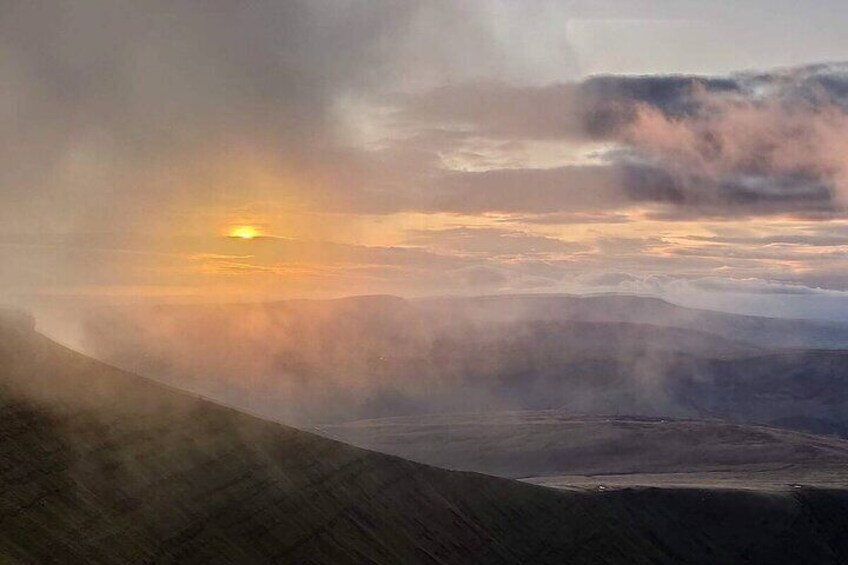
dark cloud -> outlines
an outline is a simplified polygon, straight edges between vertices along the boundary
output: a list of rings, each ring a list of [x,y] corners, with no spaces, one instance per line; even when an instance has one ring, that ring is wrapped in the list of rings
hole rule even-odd
[[[600,76],[588,79],[581,85],[580,92],[584,107],[583,123],[586,133],[596,137],[605,138],[616,135],[619,130],[632,122],[640,104],[645,104],[659,109],[668,117],[683,118],[696,114],[702,107],[701,103],[692,97],[693,86],[697,83],[699,87],[709,92],[726,93],[738,92],[741,88],[733,78],[718,78],[683,76],[641,76],[631,77],[609,76]]]
[[[783,213],[789,210],[826,213],[834,209],[834,190],[824,181],[798,174],[776,175],[729,172],[721,178],[712,178],[702,174],[685,172],[656,165],[638,164],[628,164],[621,167],[624,188],[629,197],[638,202],[664,202],[679,206],[700,208],[705,212],[719,213],[723,208],[727,215],[744,215],[762,213]]]
[[[848,74],[844,66],[821,66],[752,76],[740,75],[723,80],[692,77],[628,79],[607,79],[609,95],[598,103],[626,109],[613,119],[607,119],[599,130],[629,147],[612,158],[624,166],[624,188],[633,199],[671,203],[682,208],[702,208],[711,213],[724,209],[728,215],[789,212],[826,213],[843,209],[848,190],[846,160],[848,153],[847,118],[843,85]]]
[[[442,181],[447,190],[437,198],[440,209],[527,210],[529,206],[504,202],[504,189],[528,195],[551,213],[569,211],[594,194],[603,203],[651,202],[670,205],[686,216],[756,215],[786,213],[827,216],[843,211],[848,191],[848,65],[833,64],[761,73],[742,73],[725,77],[675,76],[594,77],[582,82],[528,88],[494,83],[449,86],[409,97],[402,102],[401,116],[452,132],[453,144],[464,138],[483,137],[504,140],[557,139],[565,143],[608,143],[608,148],[596,150],[593,170],[579,167],[563,168],[554,173],[531,169],[447,176]],[[474,185],[480,183],[493,187],[479,200]],[[573,181],[586,188],[575,191]],[[606,178],[603,188],[596,180]]]

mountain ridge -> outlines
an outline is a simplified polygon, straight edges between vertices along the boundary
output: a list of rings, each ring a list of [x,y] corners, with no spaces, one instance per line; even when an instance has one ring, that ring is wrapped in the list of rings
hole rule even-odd
[[[729,491],[626,489],[605,493],[568,493],[472,473],[452,472],[358,449],[238,412],[171,389],[72,352],[24,327],[0,332],[0,434],[0,553],[7,562],[190,563],[296,563],[300,564],[391,563],[641,563],[650,564],[734,562],[744,556],[754,563],[798,563],[812,557],[819,563],[841,563],[848,557],[848,543],[838,534],[848,515],[848,492],[810,488],[782,495]]]

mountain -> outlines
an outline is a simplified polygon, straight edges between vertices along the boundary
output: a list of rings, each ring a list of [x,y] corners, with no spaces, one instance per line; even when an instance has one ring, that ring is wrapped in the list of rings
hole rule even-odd
[[[363,447],[446,468],[481,472],[506,477],[530,479],[537,483],[565,485],[606,484],[676,484],[780,489],[792,484],[848,488],[848,441],[767,427],[737,424],[716,420],[683,420],[636,417],[573,417],[554,411],[525,411],[519,412],[414,416],[359,421],[320,427],[324,435]]]
[[[848,561],[848,542],[842,534],[848,515],[848,493],[835,489],[804,489],[775,493],[693,489],[626,489],[603,492],[563,492],[493,477],[443,470],[363,450],[257,418],[172,389],[79,355],[35,333],[27,320],[0,319],[0,554],[5,563],[389,563],[694,563],[842,563]]]
[[[471,297],[452,297],[425,299],[419,302],[429,310],[494,322],[518,319],[540,321],[624,322],[694,330],[710,333],[732,340],[770,348],[848,349],[848,324],[831,321],[805,320],[751,316],[683,307],[652,297],[613,294],[581,296],[567,295],[532,294]]]
[[[556,410],[572,415],[610,414],[684,418],[716,418],[848,436],[848,350],[786,347],[793,344],[838,344],[848,332],[839,324],[749,317],[686,309],[655,299],[626,296],[571,297],[534,295],[415,300],[376,296],[324,301],[294,301],[264,304],[169,306],[101,311],[88,317],[84,349],[104,361],[281,421],[303,425],[395,416],[475,411]]]

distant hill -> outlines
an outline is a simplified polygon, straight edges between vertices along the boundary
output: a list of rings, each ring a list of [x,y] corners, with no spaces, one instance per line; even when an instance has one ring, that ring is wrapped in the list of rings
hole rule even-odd
[[[739,341],[768,348],[848,349],[848,324],[830,321],[806,320],[761,317],[720,312],[678,306],[658,298],[615,294],[582,296],[564,295],[532,294],[528,295],[514,295],[424,299],[419,302],[427,308],[455,316],[462,314],[481,320],[502,321],[519,319],[541,321],[625,322],[695,330],[715,334],[729,340]]]
[[[758,488],[785,488],[791,484],[848,488],[848,441],[773,428],[729,423],[715,420],[683,420],[630,417],[569,417],[553,410],[457,415],[434,415],[366,420],[319,428],[324,435],[363,447],[446,468],[475,471],[507,477],[541,480],[556,478],[559,484],[609,484],[613,475],[618,480],[625,475],[629,484],[672,482],[706,486],[727,485]]]
[[[174,390],[76,354],[34,333],[28,321],[0,321],[0,538],[0,557],[4,563],[293,563],[304,564],[387,563],[580,563],[793,563],[844,563],[848,558],[848,542],[842,534],[848,515],[848,492],[814,489],[772,494],[731,491],[628,489],[600,493],[580,492],[567,493],[481,475],[442,470],[362,450],[256,418]]]
[[[749,317],[681,308],[656,299],[627,296],[580,297],[535,295],[415,300],[376,296],[324,301],[295,301],[264,304],[171,306],[99,311],[88,318],[86,350],[103,360],[278,420],[302,425],[394,416],[457,412],[555,409],[571,415],[611,414],[687,418],[716,418],[848,436],[848,350],[787,347],[793,345],[835,346],[848,337],[846,327],[838,324]]]

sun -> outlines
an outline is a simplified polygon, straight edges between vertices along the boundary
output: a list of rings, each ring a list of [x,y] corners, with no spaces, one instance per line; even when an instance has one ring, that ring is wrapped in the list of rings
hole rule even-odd
[[[261,234],[258,228],[254,226],[246,225],[242,225],[233,227],[229,232],[229,237],[234,238],[249,240],[259,237]]]

